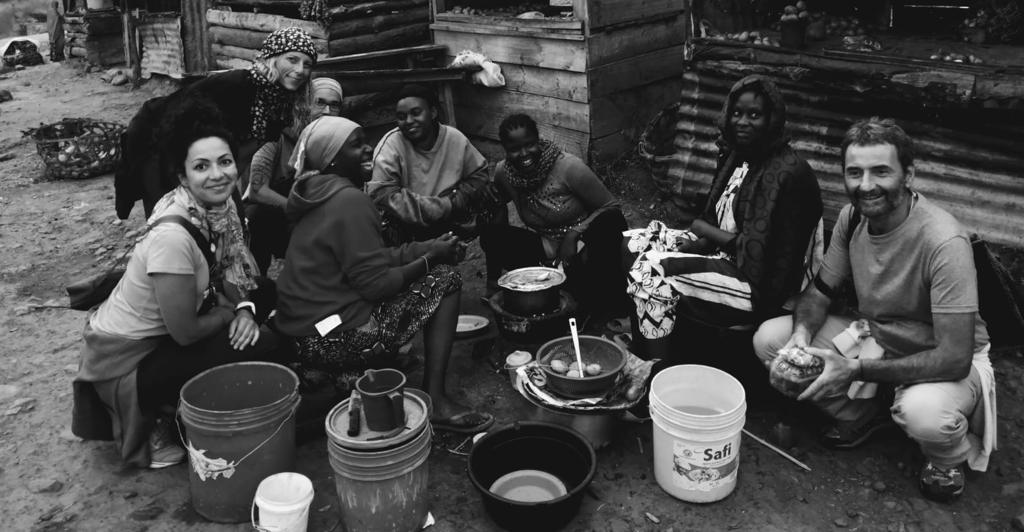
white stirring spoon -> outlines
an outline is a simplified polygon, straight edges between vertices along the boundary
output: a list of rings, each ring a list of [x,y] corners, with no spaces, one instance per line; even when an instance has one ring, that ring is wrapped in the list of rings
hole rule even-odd
[[[571,334],[577,362],[579,367],[578,372],[581,379],[584,375],[584,367],[582,363],[578,332],[575,318],[570,318],[569,323]]]

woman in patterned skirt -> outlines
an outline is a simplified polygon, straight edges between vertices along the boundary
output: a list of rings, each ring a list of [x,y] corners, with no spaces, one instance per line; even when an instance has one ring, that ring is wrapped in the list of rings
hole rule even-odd
[[[295,338],[301,364],[332,374],[341,392],[347,392],[366,368],[388,366],[396,349],[423,329],[426,366],[422,385],[433,401],[434,428],[459,432],[478,432],[493,424],[493,417],[457,403],[445,394],[445,378],[458,316],[462,279],[454,267],[463,253],[463,245],[451,235],[392,248],[384,246],[379,213],[361,189],[372,172],[372,151],[359,124],[343,118],[323,116],[306,127],[300,136],[293,155],[297,177],[284,210],[295,226],[278,282],[279,298],[276,325],[281,332]]]

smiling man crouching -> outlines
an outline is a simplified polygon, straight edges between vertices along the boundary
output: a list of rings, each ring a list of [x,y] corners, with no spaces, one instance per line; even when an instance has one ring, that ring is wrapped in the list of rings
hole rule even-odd
[[[990,452],[995,448],[995,382],[988,356],[989,346],[985,324],[978,314],[977,278],[969,239],[954,217],[912,189],[914,174],[914,145],[908,135],[893,121],[874,118],[856,123],[847,131],[842,146],[845,187],[852,204],[840,212],[825,259],[813,283],[801,295],[794,314],[764,322],[754,337],[755,353],[767,364],[782,350],[797,349],[824,359],[824,371],[798,398],[812,402],[837,421],[823,436],[823,443],[839,449],[855,447],[892,421],[882,410],[887,406],[892,420],[919,444],[927,461],[920,474],[921,493],[934,500],[949,501],[961,496],[965,485],[963,464],[984,472]],[[851,278],[858,302],[855,316],[828,315],[828,309],[842,283]],[[884,403],[879,385],[896,388],[891,406]],[[868,327],[857,328],[858,318]]]

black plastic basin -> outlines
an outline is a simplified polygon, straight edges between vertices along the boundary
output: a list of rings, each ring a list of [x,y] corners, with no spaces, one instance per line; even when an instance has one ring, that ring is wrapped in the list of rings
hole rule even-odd
[[[596,456],[593,448],[581,434],[569,428],[549,423],[523,421],[497,428],[485,435],[473,446],[468,459],[468,474],[473,484],[480,493],[486,510],[495,523],[508,530],[536,532],[558,530],[570,522],[578,512],[584,491],[592,480],[596,470]],[[496,480],[506,474],[523,469],[534,469],[549,473],[559,478],[566,485],[567,495],[545,502],[527,503],[511,500],[492,493],[489,488]]]

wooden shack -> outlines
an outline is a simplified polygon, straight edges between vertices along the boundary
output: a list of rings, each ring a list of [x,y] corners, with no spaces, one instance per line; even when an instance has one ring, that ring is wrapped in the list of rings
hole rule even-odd
[[[787,100],[787,131],[791,144],[817,173],[826,208],[825,218],[830,228],[839,210],[848,203],[842,179],[840,144],[845,130],[856,120],[872,116],[894,117],[917,143],[915,188],[950,212],[970,231],[998,244],[1024,247],[1024,161],[1020,149],[1024,128],[1024,43],[970,43],[948,32],[923,34],[918,27],[903,28],[896,24],[871,30],[869,36],[881,43],[881,49],[856,51],[844,46],[844,35],[838,34],[794,48],[738,42],[712,31],[694,37],[692,60],[687,61],[678,106],[664,113],[650,136],[654,142],[643,147],[653,164],[655,182],[680,205],[701,205],[716,165],[718,128],[716,122],[731,85],[746,74],[757,74],[773,79]],[[939,48],[982,59],[977,62],[956,62],[933,56]],[[738,26],[729,31],[754,30],[759,28]]]
[[[501,67],[507,85],[500,89],[466,84],[454,87],[455,117],[459,128],[480,144],[498,141],[497,128],[504,116],[521,111],[530,115],[537,121],[543,136],[561,145],[564,149],[587,160],[608,162],[630,151],[647,120],[668,103],[677,100],[681,89],[685,40],[688,32],[684,16],[686,3],[681,0],[572,0],[571,6],[542,8],[543,18],[517,18],[515,6],[489,11],[485,0],[481,9],[466,9],[455,0],[431,0],[432,23],[430,27],[435,44],[445,45],[452,56],[466,49],[482,53]],[[469,6],[474,0],[458,0]]]

